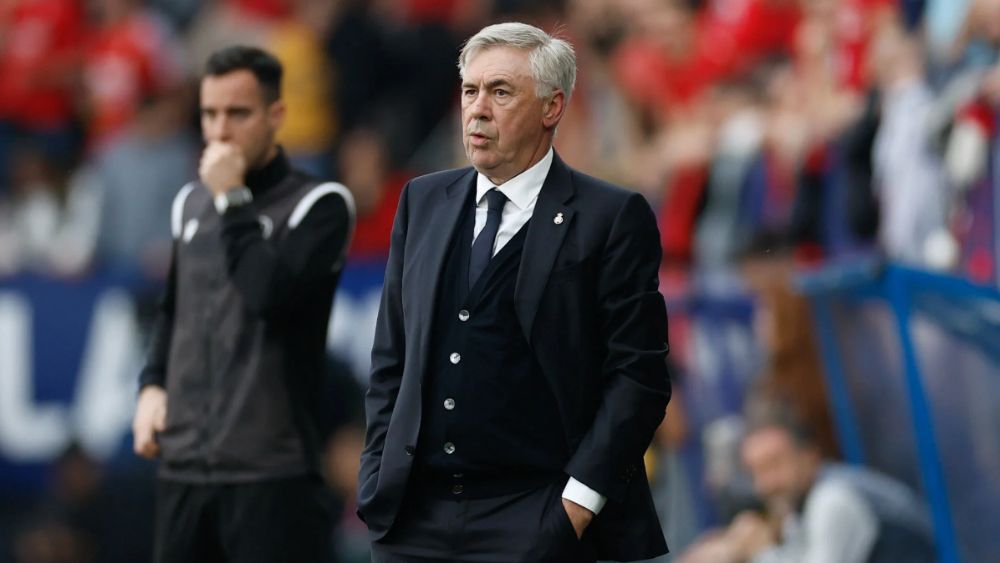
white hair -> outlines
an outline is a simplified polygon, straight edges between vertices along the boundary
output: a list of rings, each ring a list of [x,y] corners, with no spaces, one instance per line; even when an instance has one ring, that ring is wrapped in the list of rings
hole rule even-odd
[[[570,42],[555,37],[531,25],[515,22],[495,24],[485,27],[467,41],[461,51],[458,62],[458,67],[463,81],[465,77],[465,69],[473,57],[481,51],[495,47],[512,47],[529,51],[529,61],[536,86],[536,95],[540,98],[547,98],[560,89],[568,102],[574,87],[576,76],[576,55]]]

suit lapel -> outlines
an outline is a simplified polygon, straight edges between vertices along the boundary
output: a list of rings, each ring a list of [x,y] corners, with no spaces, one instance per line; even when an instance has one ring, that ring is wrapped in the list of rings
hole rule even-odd
[[[474,189],[475,171],[471,170],[449,185],[443,190],[439,190],[425,219],[425,223],[415,227],[424,231],[420,239],[421,243],[414,253],[414,283],[408,287],[413,297],[411,303],[414,310],[412,327],[419,330],[425,328],[419,338],[419,346],[424,352],[423,357],[427,357],[430,329],[438,295],[438,289],[443,274],[446,256],[460,222],[460,218],[470,189]]]
[[[515,291],[515,303],[516,313],[525,337],[530,339],[539,302],[556,258],[574,217],[574,210],[566,204],[574,194],[570,170],[555,153],[550,170],[539,194],[526,235]]]

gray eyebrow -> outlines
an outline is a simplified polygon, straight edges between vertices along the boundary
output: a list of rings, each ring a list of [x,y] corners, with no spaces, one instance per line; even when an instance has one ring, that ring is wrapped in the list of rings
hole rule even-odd
[[[504,79],[494,79],[486,84],[486,89],[491,89],[495,88],[499,86],[506,86],[512,88],[514,87],[508,80]],[[462,87],[475,86],[475,83],[468,81],[462,83]]]

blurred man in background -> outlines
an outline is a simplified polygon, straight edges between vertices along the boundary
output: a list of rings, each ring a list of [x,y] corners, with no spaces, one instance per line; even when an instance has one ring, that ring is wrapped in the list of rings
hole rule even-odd
[[[636,560],[667,552],[641,460],[663,415],[671,392],[666,365],[667,318],[662,295],[658,291],[659,235],[650,206],[642,196],[568,168],[551,146],[576,81],[576,56],[570,44],[526,23],[486,26],[466,43],[460,57],[463,141],[472,167],[415,178],[404,188],[397,211],[375,339],[367,403],[368,431],[359,480],[359,513],[371,529],[374,561],[553,561]]]
[[[825,462],[811,433],[789,415],[777,412],[752,422],[742,445],[743,461],[764,504],[764,514],[744,512],[737,516],[726,531],[710,537],[681,558],[684,563],[731,563],[749,561],[756,563],[891,563],[898,562],[929,563],[936,560],[930,525],[925,509],[906,486],[889,477],[866,468]]]
[[[210,56],[201,85],[201,125],[206,146],[200,165],[200,178],[181,189],[172,208],[174,247],[171,273],[145,368],[140,377],[141,391],[134,421],[135,451],[144,457],[161,459],[157,497],[156,562],[225,561],[322,561],[329,558],[330,517],[324,486],[319,476],[321,391],[329,313],[354,222],[353,199],[343,185],[322,183],[292,168],[274,136],[286,112],[280,95],[282,67],[272,55],[252,47],[229,47]]]

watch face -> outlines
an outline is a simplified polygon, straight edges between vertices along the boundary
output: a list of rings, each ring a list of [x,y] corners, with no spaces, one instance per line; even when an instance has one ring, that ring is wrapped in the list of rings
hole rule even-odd
[[[214,197],[214,203],[218,213],[224,213],[229,207],[233,207],[245,205],[253,200],[252,192],[246,187],[229,190]]]
[[[252,200],[252,194],[249,189],[244,187],[231,190],[225,193],[230,205],[242,205],[248,203]]]

